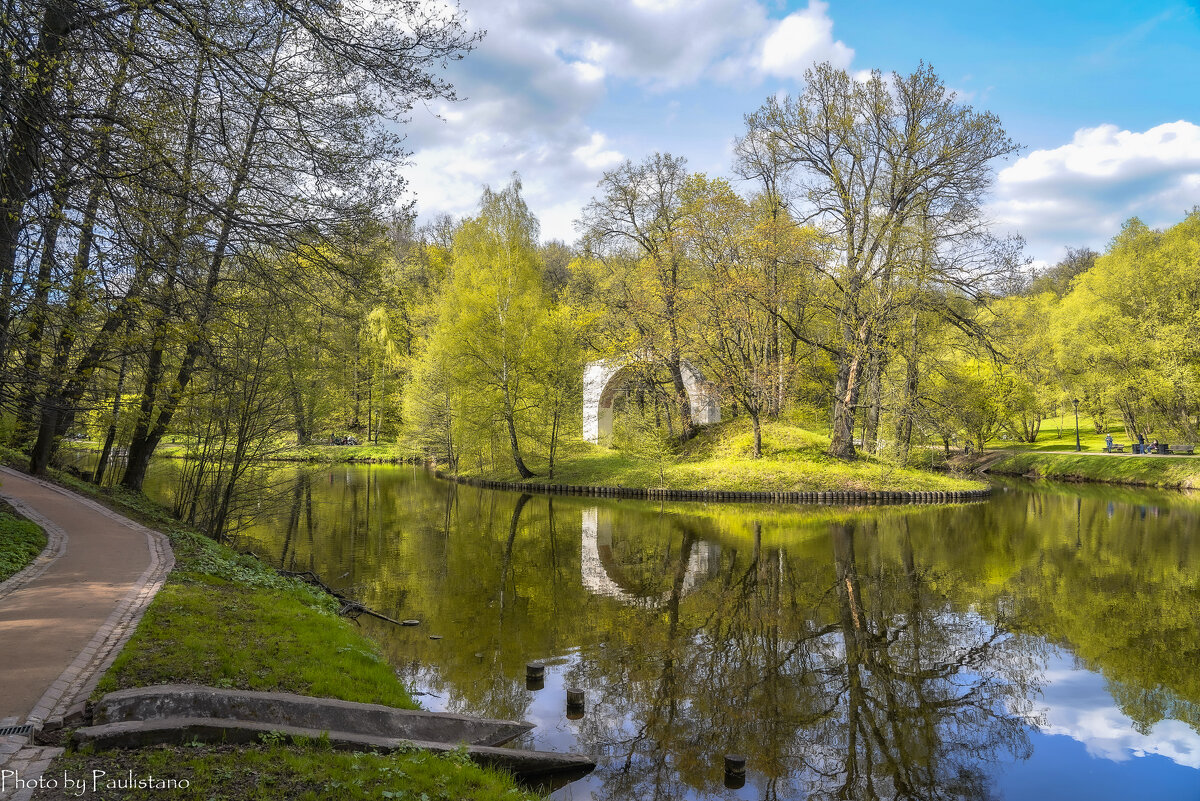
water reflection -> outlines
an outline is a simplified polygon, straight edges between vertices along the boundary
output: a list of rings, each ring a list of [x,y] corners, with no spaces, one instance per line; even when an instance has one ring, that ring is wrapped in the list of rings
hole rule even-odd
[[[241,523],[247,545],[290,569],[309,569],[388,615],[424,621],[417,630],[371,625],[405,679],[423,691],[426,706],[537,722],[528,745],[592,753],[602,764],[594,774],[555,793],[555,798],[974,799],[1029,797],[1030,787],[1055,787],[1055,798],[1120,798],[1134,785],[1143,797],[1200,797],[1199,635],[1194,618],[1200,596],[1199,505],[1184,496],[1103,488],[1013,487],[983,505],[949,507],[834,509],[671,506],[509,494],[445,484],[411,468],[340,467],[321,471],[290,470],[287,490],[264,496]],[[723,786],[722,755],[745,752],[750,767],[745,788]],[[566,718],[563,691],[568,685],[587,690],[587,712],[579,721]],[[526,689],[524,663],[547,663],[544,689]]]

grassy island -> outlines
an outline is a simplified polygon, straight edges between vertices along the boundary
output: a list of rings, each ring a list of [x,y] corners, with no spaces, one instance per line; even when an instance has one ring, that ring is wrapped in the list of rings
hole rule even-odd
[[[613,449],[580,442],[565,444],[563,454],[556,459],[552,479],[546,463],[530,463],[537,475],[529,481],[592,486],[742,491],[960,491],[981,489],[986,484],[972,478],[913,467],[902,467],[882,459],[864,456],[850,462],[827,455],[829,436],[781,420],[763,422],[763,457],[752,458],[752,433],[749,421],[744,418],[704,427],[697,436],[677,450],[664,446]],[[460,474],[505,481],[521,481],[510,461],[496,463],[496,467],[460,464]]]

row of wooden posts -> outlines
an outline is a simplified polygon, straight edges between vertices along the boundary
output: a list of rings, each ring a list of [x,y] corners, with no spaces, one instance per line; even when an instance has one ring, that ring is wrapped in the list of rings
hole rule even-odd
[[[792,492],[700,490],[687,490],[663,488],[640,488],[601,486],[589,486],[498,481],[474,477],[466,477],[435,471],[437,477],[470,486],[530,493],[655,500],[686,501],[792,503],[809,504],[886,504],[909,503],[943,503],[977,501],[986,498],[991,492],[991,488],[952,492],[870,491]]]

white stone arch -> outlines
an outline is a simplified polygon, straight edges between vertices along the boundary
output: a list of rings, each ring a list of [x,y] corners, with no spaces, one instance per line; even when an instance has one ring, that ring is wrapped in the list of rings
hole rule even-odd
[[[611,446],[613,415],[613,402],[616,393],[634,365],[640,362],[657,361],[654,357],[643,354],[635,354],[623,358],[607,359],[589,363],[585,370],[583,384],[583,436],[586,441]],[[701,372],[685,359],[680,364],[684,386],[688,396],[693,423],[699,425],[721,422],[719,394],[713,384],[705,379]]]
[[[611,512],[590,506],[582,511],[581,562],[581,578],[584,589],[593,594],[617,599],[625,605],[643,608],[657,608],[671,599],[670,589],[658,595],[647,596],[636,594],[627,587],[628,583],[612,555],[612,523]],[[681,590],[684,595],[689,594],[709,576],[711,547],[708,543],[701,541],[694,543],[687,565]]]

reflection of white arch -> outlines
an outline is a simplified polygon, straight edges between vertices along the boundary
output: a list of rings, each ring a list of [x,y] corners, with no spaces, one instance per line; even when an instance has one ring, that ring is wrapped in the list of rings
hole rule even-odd
[[[635,362],[648,361],[652,359],[644,354],[636,354],[621,358],[596,361],[588,364],[584,374],[583,401],[583,435],[585,440],[594,443],[611,444],[613,413],[612,405],[616,392],[629,369]],[[682,380],[689,399],[693,421],[696,425],[720,422],[719,396],[714,386],[692,365],[686,361],[680,361]]]
[[[641,596],[622,586],[623,577],[612,555],[612,517],[607,510],[602,514],[598,506],[582,510],[581,570],[583,587],[593,594],[616,598],[627,605],[645,608],[654,608],[667,601],[671,595],[669,589],[658,596]],[[690,554],[683,582],[682,593],[686,595],[708,576],[710,551],[708,543],[696,542]]]

